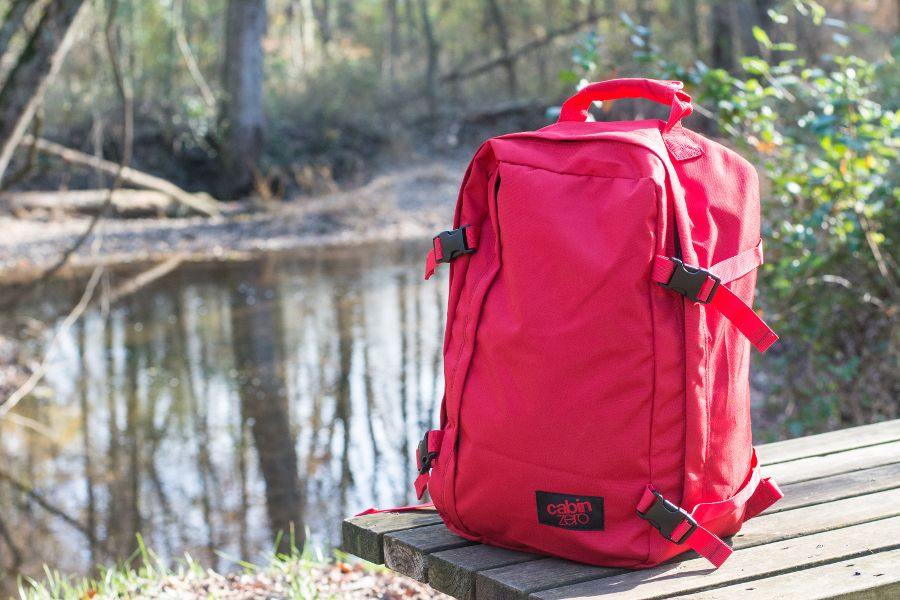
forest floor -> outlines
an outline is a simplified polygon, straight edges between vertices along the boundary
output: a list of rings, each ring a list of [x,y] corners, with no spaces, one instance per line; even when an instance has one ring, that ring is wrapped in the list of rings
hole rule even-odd
[[[324,599],[359,600],[403,600],[411,598],[426,600],[450,600],[449,596],[436,591],[426,584],[398,575],[382,567],[341,562],[319,562],[297,554],[275,557],[270,564],[258,566],[250,565],[242,572],[223,574],[191,564],[174,571],[154,566],[151,561],[136,569],[125,567],[110,570],[97,580],[73,579],[50,570],[45,581],[24,584],[20,591],[20,600],[109,600],[125,598],[133,600],[204,600],[210,598],[221,600],[313,600]]]
[[[65,270],[70,272],[96,266],[148,263],[179,256],[186,261],[205,261],[249,258],[264,252],[286,251],[325,245],[347,245],[386,241],[428,238],[451,224],[453,207],[465,166],[463,162],[446,160],[427,162],[391,171],[375,177],[367,184],[357,189],[253,207],[243,204],[224,204],[222,217],[102,219],[91,237],[70,257]],[[69,215],[58,218],[46,214],[28,218],[0,216],[0,279],[4,284],[30,280],[56,262],[63,252],[72,245],[88,225],[90,217]]]

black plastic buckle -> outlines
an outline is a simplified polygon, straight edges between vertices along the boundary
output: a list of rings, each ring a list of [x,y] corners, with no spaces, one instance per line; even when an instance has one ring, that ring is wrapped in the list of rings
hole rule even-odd
[[[673,290],[683,295],[692,301],[707,304],[711,301],[721,282],[720,278],[703,268],[686,265],[679,258],[669,257],[676,265],[671,277],[667,283],[661,283],[662,287]],[[707,279],[711,279],[715,282],[708,296],[704,299],[698,298]]]
[[[653,491],[656,500],[646,512],[637,511],[638,515],[657,529],[664,538],[676,544],[683,544],[699,526],[696,520],[683,509],[664,499],[659,492]],[[672,539],[672,534],[685,520],[692,526],[679,540]]]
[[[428,433],[426,433],[422,440],[419,443],[417,453],[419,474],[426,474],[431,468],[431,462],[438,456],[438,452],[428,452]]]
[[[469,226],[465,225],[457,229],[442,232],[433,238],[433,243],[435,246],[435,256],[438,256],[437,245],[439,242],[441,250],[440,254],[441,258],[435,261],[438,263],[448,263],[459,256],[474,252],[475,248],[469,248],[467,243],[466,230]]]

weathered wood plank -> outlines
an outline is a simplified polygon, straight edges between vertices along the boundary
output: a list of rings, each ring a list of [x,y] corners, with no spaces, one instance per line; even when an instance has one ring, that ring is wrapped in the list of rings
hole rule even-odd
[[[830,454],[825,456],[815,456],[772,465],[766,467],[762,470],[767,476],[771,476],[781,485],[799,482],[891,464],[900,461],[900,441],[882,444]]]
[[[383,538],[386,533],[437,524],[442,522],[436,511],[423,509],[415,511],[392,513],[381,513],[346,519],[342,524],[342,550],[375,564],[380,564],[384,563]]]
[[[531,593],[557,587],[568,584],[581,582],[622,573],[624,569],[619,569],[591,566],[555,558],[546,558],[535,561],[478,572],[475,581],[475,599],[480,600],[522,600],[528,597]]]
[[[346,520],[343,525],[344,550],[373,562],[387,562],[388,566],[459,598],[563,598],[552,594],[563,589],[581,595],[586,590],[604,589],[622,597],[654,597],[713,589],[725,585],[739,593],[747,579],[760,577],[789,578],[778,564],[739,558],[748,552],[763,557],[759,548],[767,548],[771,554],[788,558],[792,569],[817,570],[826,561],[842,560],[832,541],[810,550],[808,538],[818,539],[837,530],[850,533],[858,555],[864,529],[887,524],[891,529],[872,529],[869,538],[881,549],[893,537],[894,548],[900,548],[900,420],[883,423],[766,445],[759,448],[765,474],[775,477],[787,496],[762,516],[747,523],[732,542],[736,552],[723,571],[738,573],[737,579],[719,581],[717,572],[702,576],[703,585],[693,583],[697,573],[708,573],[705,561],[689,554],[682,561],[639,572],[591,566],[476,544],[448,532],[434,511],[410,513],[387,513]],[[894,591],[897,582],[885,579],[884,590]],[[672,580],[690,587],[670,590]],[[642,583],[638,589],[626,587],[638,577]],[[854,587],[848,594],[859,593]]]
[[[900,487],[900,462],[879,467],[781,486],[785,494],[784,498],[768,509],[765,514],[770,514],[840,499],[874,493],[894,488]]]
[[[757,446],[761,465],[768,465],[837,452],[900,440],[900,420],[892,420],[875,424],[856,427],[810,436],[781,441]]]
[[[541,556],[480,544],[438,552],[429,556],[428,581],[433,588],[462,600],[471,600],[475,597],[476,573],[480,571],[537,560]]]
[[[734,536],[732,542],[735,549],[758,545],[839,528],[900,515],[900,487],[896,489],[824,503],[794,510],[762,515],[746,523],[740,532]]]
[[[900,514],[900,488],[885,494],[876,493],[900,487],[900,463],[884,467],[784,486],[786,497],[774,507],[785,507],[767,513],[745,526],[743,531],[735,537],[734,544],[738,548],[827,530],[831,528],[883,518]],[[535,560],[537,556],[480,545],[476,545],[431,555],[428,581],[436,589],[459,598],[472,598],[476,572]],[[782,513],[788,509],[805,507],[824,502],[828,504],[815,509],[815,518],[810,518],[811,513],[791,513],[772,519],[769,514]],[[508,587],[530,583],[529,565],[521,565],[525,573],[520,582]],[[519,574],[518,570],[508,570],[510,582]],[[520,587],[516,591],[519,597],[527,596],[526,591]],[[489,587],[497,588],[493,582]]]
[[[430,554],[438,551],[474,545],[475,543],[450,532],[443,524],[427,526],[386,534],[384,538],[384,548],[385,564],[393,570],[422,582],[428,582],[428,570]]]
[[[740,533],[731,540],[733,549],[739,550],[772,542],[900,515],[900,488],[874,494],[858,496],[783,512],[762,515],[746,523]],[[491,598],[493,594],[501,594],[503,598],[525,598],[535,592],[595,578],[601,578],[620,572],[613,570],[591,571],[594,567],[573,570],[554,582],[552,572],[555,565],[547,562],[549,569],[534,563],[526,563],[484,572],[476,579],[477,597]],[[542,571],[539,579],[530,571],[537,567]],[[683,556],[683,560],[689,560],[697,555],[692,553]],[[481,587],[489,591],[490,595],[480,596]]]
[[[685,596],[678,596],[675,600],[747,600],[763,598],[770,600],[816,600],[836,598],[843,600],[883,600],[900,598],[900,549],[856,558],[810,569],[806,569],[765,579],[760,579]]]
[[[702,558],[667,564],[643,571],[635,571],[537,593],[531,596],[536,600],[558,600],[566,598],[602,598],[606,600],[624,599],[633,600],[659,598],[672,595],[700,592],[764,577],[769,577],[874,553],[900,548],[900,516],[892,518],[748,548],[737,552],[729,559],[728,568],[715,570]]]

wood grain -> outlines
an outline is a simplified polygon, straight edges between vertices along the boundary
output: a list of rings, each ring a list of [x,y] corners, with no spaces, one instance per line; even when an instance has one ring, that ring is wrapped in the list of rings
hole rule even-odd
[[[900,515],[900,487],[891,490],[829,502],[798,509],[760,516],[745,523],[742,529],[732,540],[734,548],[742,548],[839,528]]]
[[[689,597],[694,598],[810,598],[839,597],[857,600],[900,596],[900,420],[766,445],[759,449],[764,474],[773,476],[785,492],[786,498],[746,525],[730,542],[736,551],[722,569],[713,571],[705,560],[690,552],[669,563],[643,572],[597,567],[473,543],[449,532],[434,511],[370,515],[344,521],[344,549],[371,562],[385,562],[394,570],[431,584],[435,589],[466,600],[476,599],[629,598]]]
[[[393,570],[422,582],[428,582],[428,569],[431,553],[454,548],[473,545],[475,543],[450,532],[443,524],[427,526],[386,534],[384,538],[384,548],[385,564]]]
[[[848,450],[823,456],[817,456],[771,465],[763,468],[763,473],[774,478],[781,485],[804,481],[896,463],[900,460],[900,442],[891,442],[857,449]]]
[[[684,596],[678,596],[676,600],[755,600],[761,598],[769,600],[821,600],[835,598],[843,600],[884,600],[900,598],[900,549],[852,559],[764,579],[756,580]]]
[[[524,563],[540,559],[538,555],[519,552],[482,544],[436,552],[429,557],[428,576],[428,583],[439,591],[463,600],[470,600],[475,597],[476,579],[477,572],[516,564]]]
[[[769,514],[830,501],[882,491],[900,486],[900,462],[879,467],[781,486],[785,494],[784,498],[769,508],[764,514]]]
[[[765,466],[815,456],[820,456],[848,450],[900,440],[900,420],[892,420],[874,424],[856,427],[826,433],[787,440],[757,446],[760,463]]]
[[[769,577],[874,553],[900,548],[900,517],[887,519],[758,546],[735,552],[728,561],[727,568],[713,569],[705,559],[699,558],[661,565],[644,571],[635,571],[538,593],[531,596],[534,600],[557,600],[575,598],[602,598],[606,600],[626,599],[633,600],[660,598],[673,595],[700,592],[764,577]]]
[[[746,523],[741,532],[731,539],[732,548],[739,550],[777,541],[900,515],[900,488],[870,495],[859,496],[824,504],[805,507],[790,511],[762,515]],[[565,573],[565,577],[556,579],[558,585],[548,585],[552,580],[542,563],[524,563],[493,571],[484,571],[475,582],[491,594],[506,598],[526,598],[531,593],[594,578],[606,577],[621,571],[607,569],[592,571],[595,567],[576,568]],[[697,559],[697,555],[692,552],[682,556],[681,560]],[[558,568],[557,563],[545,563],[551,569]],[[530,572],[539,568],[541,573]],[[498,581],[486,581],[495,577]],[[730,565],[733,558],[726,564]]]
[[[441,519],[434,509],[407,512],[389,513],[381,513],[356,517],[342,521],[342,549],[346,552],[373,563],[380,564],[384,563],[383,538],[385,533],[441,523]]]
[[[531,593],[552,588],[571,583],[576,583],[619,574],[625,570],[592,566],[554,558],[546,558],[528,563],[483,571],[476,574],[475,595],[476,600],[522,600],[529,597]]]

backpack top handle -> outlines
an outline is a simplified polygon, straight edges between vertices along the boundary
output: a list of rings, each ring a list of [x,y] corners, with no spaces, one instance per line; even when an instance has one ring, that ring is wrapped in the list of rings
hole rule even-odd
[[[670,116],[662,130],[664,134],[670,132],[682,118],[692,114],[691,96],[683,91],[683,83],[679,81],[671,81],[637,78],[622,78],[588,84],[563,104],[558,121],[585,121],[588,115],[588,110],[593,102],[629,98],[643,98],[662,104],[671,106]]]

